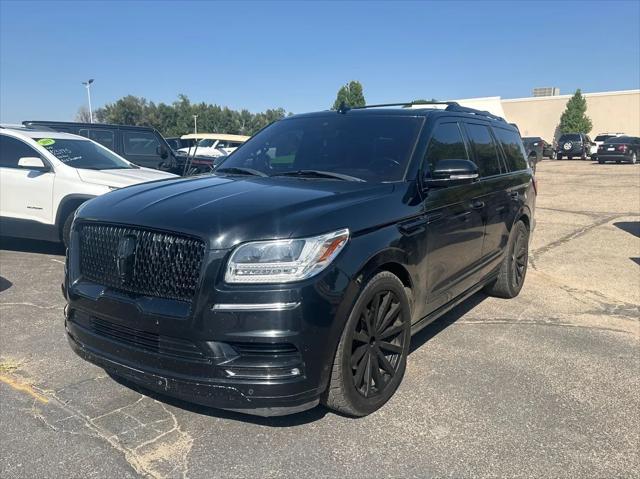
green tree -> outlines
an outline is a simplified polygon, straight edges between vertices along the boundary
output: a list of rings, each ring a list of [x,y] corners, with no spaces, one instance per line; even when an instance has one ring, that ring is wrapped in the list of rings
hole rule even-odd
[[[560,122],[559,129],[561,133],[582,133],[586,134],[590,132],[592,128],[592,120],[586,115],[587,105],[586,100],[581,93],[581,89],[577,89],[573,97],[567,102],[566,108],[561,117]]]
[[[332,109],[337,110],[343,103],[349,107],[360,107],[366,105],[362,84],[358,81],[351,81],[340,88],[337,93],[336,99],[334,102]]]

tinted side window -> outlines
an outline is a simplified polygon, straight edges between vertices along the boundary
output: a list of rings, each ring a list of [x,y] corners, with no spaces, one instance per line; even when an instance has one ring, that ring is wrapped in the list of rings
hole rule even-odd
[[[149,132],[125,131],[123,133],[124,150],[125,154],[134,155],[153,156],[157,156],[157,147],[159,146],[159,142],[153,133]]]
[[[501,173],[499,160],[495,144],[492,137],[488,126],[467,123],[466,126],[474,153],[475,153],[475,158],[479,171],[481,177],[496,175]]]
[[[515,131],[507,130],[500,128],[495,128],[494,131],[502,147],[505,154],[507,166],[509,171],[523,170],[527,168],[527,164],[524,150],[520,141],[519,135]]]
[[[114,151],[114,132],[110,130],[96,129],[80,129],[79,134],[97,142],[109,149]]]
[[[468,159],[467,153],[459,127],[457,123],[443,123],[436,126],[430,141],[426,155],[426,161],[429,171],[433,171],[435,164],[439,161],[445,159]]]
[[[19,140],[5,135],[0,135],[0,167],[13,168],[17,168],[19,159],[23,157],[42,157],[34,148]]]

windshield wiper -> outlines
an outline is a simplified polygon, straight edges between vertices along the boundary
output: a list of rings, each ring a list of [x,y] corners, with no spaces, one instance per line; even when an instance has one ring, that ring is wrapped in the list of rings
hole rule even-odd
[[[254,169],[241,167],[227,167],[225,168],[221,168],[214,170],[214,173],[218,173],[241,174],[251,175],[254,176],[267,177],[268,175],[260,171]]]
[[[363,182],[366,180],[349,175],[326,171],[319,170],[303,169],[299,170],[287,171],[275,174],[270,176],[289,176],[306,177],[327,178],[336,179],[344,181],[350,181]]]

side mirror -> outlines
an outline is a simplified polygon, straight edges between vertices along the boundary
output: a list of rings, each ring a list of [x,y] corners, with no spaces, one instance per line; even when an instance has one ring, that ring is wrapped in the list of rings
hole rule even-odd
[[[18,162],[18,167],[26,169],[42,171],[49,171],[49,167],[47,167],[41,158],[37,157],[21,157]]]
[[[466,184],[472,183],[478,179],[479,175],[477,165],[473,162],[469,160],[457,159],[445,159],[437,162],[430,175],[424,179],[425,186],[432,187],[442,187]]]
[[[163,159],[166,159],[168,156],[168,152],[166,147],[162,145],[158,145],[156,149],[156,153]]]

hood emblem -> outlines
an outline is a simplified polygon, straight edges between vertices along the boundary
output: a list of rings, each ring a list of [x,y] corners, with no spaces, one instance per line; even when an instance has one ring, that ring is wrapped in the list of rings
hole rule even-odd
[[[123,284],[132,277],[135,256],[135,252],[137,240],[135,236],[124,236],[119,240],[115,257],[117,271],[121,284]]]

